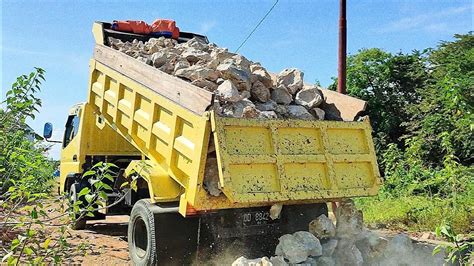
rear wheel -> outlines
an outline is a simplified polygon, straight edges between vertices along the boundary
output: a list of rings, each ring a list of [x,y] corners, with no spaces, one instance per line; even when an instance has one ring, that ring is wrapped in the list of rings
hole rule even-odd
[[[142,200],[137,201],[133,207],[130,217],[128,229],[128,240],[130,257],[134,265],[155,265],[157,262],[157,254],[155,234],[155,222],[154,215],[151,209],[151,205],[149,200]]]
[[[79,193],[81,188],[79,183],[73,183],[70,188],[69,193],[69,198],[70,206],[74,206],[79,199],[78,197],[78,193]],[[81,215],[79,214],[75,214],[74,220],[72,224],[71,223],[71,228],[74,230],[81,230],[85,229],[86,225],[86,217],[81,217]]]
[[[130,215],[128,230],[128,240],[130,257],[134,265],[191,265],[195,259],[198,239],[199,218],[195,217],[189,217],[185,218],[178,213],[178,202],[160,203],[152,204],[149,199],[141,199],[135,203]]]

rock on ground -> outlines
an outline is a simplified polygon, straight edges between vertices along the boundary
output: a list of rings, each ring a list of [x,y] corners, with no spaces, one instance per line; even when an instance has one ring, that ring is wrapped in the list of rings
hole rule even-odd
[[[307,250],[305,245],[298,240],[295,236],[288,234],[279,237],[279,243],[276,248],[275,255],[284,257],[286,259],[291,263],[299,263],[304,261],[308,258],[309,254],[309,250]]]
[[[283,257],[279,256],[274,256],[270,257],[270,262],[271,262],[273,266],[288,266],[289,264],[285,261]]]
[[[308,250],[308,255],[311,256],[321,256],[322,254],[322,247],[319,240],[314,235],[309,232],[305,231],[298,231],[293,234],[294,237],[304,245],[306,250]]]
[[[306,231],[298,231],[291,235],[289,234],[284,235],[279,238],[279,243],[276,248],[275,253],[278,256],[280,256],[287,260],[291,263],[301,263],[307,260],[311,256],[322,256],[322,247],[318,239],[312,234]]]
[[[362,255],[364,262],[370,264],[375,261],[382,256],[388,244],[388,240],[384,238],[379,236],[373,232],[368,230],[364,230],[358,237],[358,240],[355,242],[356,246],[360,251]]]
[[[322,244],[322,256],[331,257],[333,254],[337,246],[338,242],[338,240],[336,239],[331,239],[326,242]]]
[[[319,266],[335,266],[335,260],[333,258],[324,256],[322,256],[316,259],[316,265]]]
[[[335,236],[336,232],[336,231],[335,227],[333,223],[325,214],[321,215],[317,218],[310,222],[309,227],[309,232],[310,232],[318,238],[321,239],[325,239],[330,238]]]
[[[232,263],[232,266],[272,266],[274,265],[270,260],[269,258],[265,257],[260,258],[256,259],[248,259],[242,256],[242,257],[239,258]]]
[[[339,238],[354,239],[357,235],[361,233],[363,228],[363,216],[362,211],[358,210],[355,206],[354,202],[351,200],[347,200],[342,202],[341,203],[336,210],[336,236]]]
[[[336,249],[335,253],[333,255],[334,260],[335,258],[336,265],[343,265],[360,266],[364,263],[362,255],[358,248],[353,244],[351,245],[346,247],[342,247],[338,246]]]

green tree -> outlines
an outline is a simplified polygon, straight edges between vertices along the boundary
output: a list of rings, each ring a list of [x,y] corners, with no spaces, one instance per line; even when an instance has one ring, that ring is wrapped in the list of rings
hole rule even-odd
[[[371,119],[373,128],[376,147],[379,155],[381,155],[389,143],[403,144],[400,138],[407,133],[405,122],[410,121],[410,115],[407,108],[408,104],[419,102],[420,100],[419,90],[427,84],[428,79],[424,54],[416,51],[411,54],[405,54],[399,53],[394,55],[376,48],[364,49],[353,55],[348,57],[347,78],[348,94],[367,101],[368,105],[367,113]]]
[[[52,161],[43,155],[47,147],[38,142],[28,139],[29,131],[26,122],[28,118],[34,119],[36,113],[41,105],[41,100],[35,96],[40,89],[41,82],[44,80],[44,70],[40,68],[36,68],[34,72],[18,77],[6,94],[6,99],[0,103],[4,108],[0,109],[0,193],[5,193],[14,182],[24,184],[29,192],[48,192],[51,184],[52,174],[54,165]]]
[[[442,166],[445,155],[454,156],[458,162],[464,165],[472,165],[474,156],[474,118],[473,114],[474,96],[474,36],[470,33],[463,35],[455,35],[455,40],[450,42],[442,42],[437,49],[433,50],[429,56],[428,61],[431,81],[428,86],[418,89],[418,92],[421,96],[421,101],[411,103],[408,109],[411,116],[409,124],[410,134],[420,142],[421,149],[419,155],[426,164],[435,167]]]
[[[407,213],[393,213],[386,222],[404,221],[405,225],[416,223],[414,228],[433,229],[433,221],[452,225],[455,230],[461,232],[468,232],[473,219],[474,193],[474,168],[472,164],[474,156],[474,118],[472,113],[474,100],[474,36],[470,33],[462,35],[455,35],[454,40],[440,43],[437,47],[420,52],[391,54],[378,49],[365,49],[350,57],[348,61],[348,93],[368,101],[368,113],[371,119],[380,167],[385,179],[380,195],[377,199],[362,201],[368,213],[381,213],[386,206],[403,202],[404,208],[392,207]],[[381,209],[374,208],[368,211],[366,206],[380,206]],[[427,202],[426,206],[420,206],[419,202]],[[406,208],[406,204],[414,206]]]

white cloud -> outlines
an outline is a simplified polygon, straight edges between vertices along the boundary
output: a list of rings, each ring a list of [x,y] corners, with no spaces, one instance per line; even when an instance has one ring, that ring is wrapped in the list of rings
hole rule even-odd
[[[20,47],[0,46],[0,52],[7,54],[13,54],[23,56],[28,55],[39,58],[47,58],[50,62],[55,61],[62,62],[61,66],[71,66],[74,70],[78,70],[83,71],[88,69],[83,66],[87,66],[90,56],[89,54],[77,52],[73,53],[62,53],[46,51],[40,51],[36,50],[24,49]]]
[[[201,34],[205,34],[207,33],[217,25],[217,22],[215,21],[205,21],[200,24],[199,32],[197,32]]]
[[[445,20],[455,18],[456,15],[462,14],[466,12],[471,12],[471,5],[467,6],[457,7],[447,9],[439,12],[426,13],[421,15],[417,15],[409,17],[404,17],[400,19],[383,26],[375,31],[382,33],[396,32],[416,30],[420,30],[432,32],[445,32],[449,30],[449,26]]]

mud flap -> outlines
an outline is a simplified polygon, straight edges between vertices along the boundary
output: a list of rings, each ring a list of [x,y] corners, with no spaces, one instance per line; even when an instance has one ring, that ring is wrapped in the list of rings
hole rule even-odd
[[[158,261],[160,265],[191,265],[195,260],[198,239],[199,225],[199,218],[184,218],[178,213],[162,213],[155,216],[155,223],[157,250]]]

